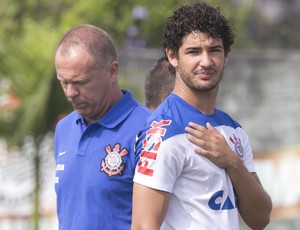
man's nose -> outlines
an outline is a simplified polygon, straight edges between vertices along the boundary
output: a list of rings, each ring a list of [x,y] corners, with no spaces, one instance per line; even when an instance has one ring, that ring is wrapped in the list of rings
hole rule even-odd
[[[65,93],[68,98],[72,98],[78,95],[79,93],[78,89],[77,88],[77,87],[70,83],[70,84],[67,85],[65,89]]]
[[[204,67],[211,67],[209,66],[213,65],[213,63],[211,55],[210,56],[208,52],[204,52],[201,54],[200,61],[200,65]]]

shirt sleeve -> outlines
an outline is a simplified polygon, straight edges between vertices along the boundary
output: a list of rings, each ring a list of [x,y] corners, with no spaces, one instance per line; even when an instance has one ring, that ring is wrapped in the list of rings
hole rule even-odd
[[[242,159],[244,162],[245,167],[247,168],[249,172],[256,172],[254,165],[253,156],[253,152],[251,146],[249,142],[249,140],[248,136],[242,128],[240,129],[242,140],[244,151],[244,155],[243,153]]]
[[[187,153],[187,148],[190,144],[186,138],[186,134],[175,124],[170,124],[165,126],[159,127],[162,129],[157,129],[157,125],[153,130],[153,126],[148,128],[141,137],[142,139],[139,143],[137,150],[140,154],[140,159],[135,171],[134,182],[156,189],[168,192],[172,192],[175,183],[182,171]]]

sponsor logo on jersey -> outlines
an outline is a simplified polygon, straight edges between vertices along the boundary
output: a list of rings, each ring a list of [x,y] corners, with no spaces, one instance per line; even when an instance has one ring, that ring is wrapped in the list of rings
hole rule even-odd
[[[56,166],[56,170],[59,171],[64,171],[64,166],[66,165],[62,164],[57,164]]]
[[[61,151],[63,152],[59,152],[58,157],[62,156],[62,155],[66,154],[67,151]]]
[[[214,210],[228,210],[237,208],[237,200],[235,196],[234,200],[231,200],[229,196],[226,197],[226,199],[224,199],[224,192],[225,191],[221,190],[214,193],[209,200],[208,204],[211,209]]]
[[[162,126],[167,126],[171,124],[172,120],[161,120],[160,122],[154,121],[151,124],[151,128],[146,131],[146,136],[144,140],[143,141],[143,147],[140,156],[140,160],[138,164],[138,167],[137,172],[148,176],[152,176],[154,172],[154,171],[150,166],[152,161],[156,161],[157,153],[162,142],[162,137],[166,134],[166,129]]]
[[[243,157],[244,153],[244,149],[241,142],[240,138],[236,137],[234,133],[233,136],[234,137],[230,137],[230,141],[234,144],[235,152],[241,157]]]
[[[114,148],[112,150],[110,145],[108,145],[105,149],[107,155],[105,157],[101,162],[101,171],[105,172],[109,177],[117,175],[122,175],[125,169],[125,164],[123,160],[123,156],[125,156],[128,152],[126,148],[122,148],[124,149],[120,150],[120,144],[115,144]]]

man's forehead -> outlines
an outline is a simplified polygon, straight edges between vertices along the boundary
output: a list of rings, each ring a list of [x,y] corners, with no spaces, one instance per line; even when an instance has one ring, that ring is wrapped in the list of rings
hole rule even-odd
[[[207,47],[215,47],[220,46],[218,47],[223,47],[223,43],[221,38],[215,38],[211,37],[206,34],[198,32],[192,32],[184,37],[182,40],[181,46],[180,49],[195,48],[200,48],[204,46]]]
[[[184,37],[183,37],[182,41],[184,42],[193,41],[208,42],[214,44],[222,43],[222,39],[220,38],[214,38],[209,35],[208,34],[197,31],[194,31],[188,34]]]
[[[57,55],[72,57],[78,55],[79,52],[84,52],[86,50],[84,46],[77,43],[70,43],[66,44],[63,44],[59,47],[57,51]]]

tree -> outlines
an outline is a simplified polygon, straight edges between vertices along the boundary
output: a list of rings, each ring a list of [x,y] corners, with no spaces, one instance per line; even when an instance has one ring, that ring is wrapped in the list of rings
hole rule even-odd
[[[0,96],[7,94],[19,99],[20,105],[14,110],[7,111],[0,108],[0,137],[4,137],[11,143],[22,145],[25,136],[32,136],[36,144],[36,168],[37,198],[38,196],[39,172],[39,141],[48,131],[52,129],[60,114],[68,113],[71,109],[64,97],[58,81],[56,80],[53,60],[56,44],[65,31],[76,25],[87,23],[96,25],[108,31],[115,41],[118,48],[122,49],[127,38],[130,26],[137,25],[139,30],[139,36],[146,40],[146,48],[159,48],[164,21],[178,5],[187,2],[183,0],[164,1],[158,0],[80,0],[76,1],[68,0],[2,0],[0,10],[0,25],[1,31],[0,36]],[[294,8],[286,7],[290,10],[286,18],[273,24],[263,17],[263,13],[258,11],[253,1],[221,0],[211,0],[210,3],[220,7],[223,13],[231,19],[236,29],[238,36],[236,48],[254,48],[272,44],[278,48],[282,47],[295,48],[300,47],[300,41],[298,31],[299,24],[298,5],[296,0],[289,0],[286,4],[291,4]],[[148,12],[147,17],[138,20],[132,15],[134,7],[144,7]],[[6,82],[9,87],[1,87]],[[37,222],[34,226],[37,230]],[[125,81],[122,86],[126,87]]]
[[[2,14],[1,23],[5,29],[0,38],[0,43],[2,44],[0,56],[2,60],[0,66],[2,79],[6,79],[10,84],[9,93],[20,99],[20,106],[6,116],[1,116],[1,136],[6,138],[10,142],[21,146],[26,136],[32,136],[35,144],[35,154],[34,158],[36,186],[35,185],[34,212],[34,229],[38,229],[38,223],[39,217],[38,208],[40,176],[40,155],[39,151],[40,147],[40,141],[45,134],[49,131],[51,126],[60,112],[70,110],[65,100],[61,100],[63,94],[58,92],[57,81],[55,81],[55,73],[53,69],[53,54],[57,40],[57,35],[46,19],[43,23],[28,16],[25,9],[31,1],[27,1],[22,4],[24,8],[19,5],[12,5],[12,7],[7,7],[8,13]],[[1,111],[1,115],[5,114],[7,115],[6,111]]]

